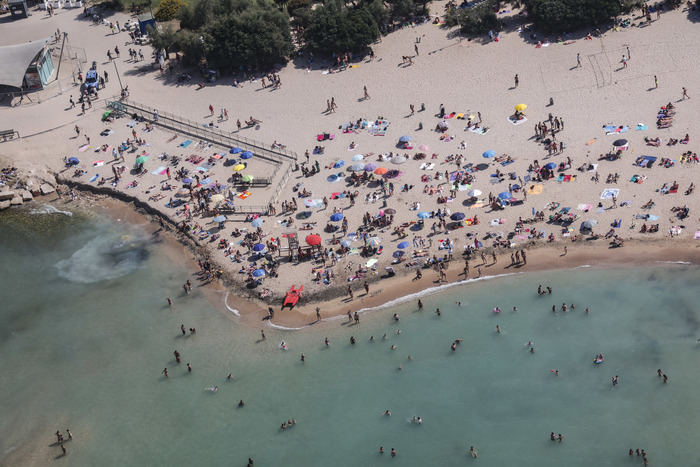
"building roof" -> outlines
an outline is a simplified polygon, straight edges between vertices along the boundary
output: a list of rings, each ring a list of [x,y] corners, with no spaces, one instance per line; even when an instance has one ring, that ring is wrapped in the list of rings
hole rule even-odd
[[[49,42],[52,38],[46,38],[26,43],[0,47],[0,62],[2,65],[0,68],[0,86],[8,86],[17,88],[21,88],[24,77],[27,69],[37,55]]]

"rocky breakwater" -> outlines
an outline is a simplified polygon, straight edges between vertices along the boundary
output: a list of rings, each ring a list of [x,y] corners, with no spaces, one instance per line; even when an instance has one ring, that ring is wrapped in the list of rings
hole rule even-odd
[[[34,197],[48,195],[56,191],[55,187],[56,183],[52,176],[47,173],[38,174],[33,171],[25,172],[12,167],[2,169],[2,174],[0,174],[0,210],[4,210],[14,206],[19,206],[34,199]]]

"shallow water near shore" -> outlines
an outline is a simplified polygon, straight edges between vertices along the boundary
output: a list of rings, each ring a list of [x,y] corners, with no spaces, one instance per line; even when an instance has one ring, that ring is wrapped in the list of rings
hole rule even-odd
[[[521,274],[457,287],[423,298],[425,309],[418,312],[415,301],[362,316],[360,324],[343,324],[343,320],[326,321],[299,332],[278,331],[260,323],[268,338],[261,342],[259,329],[244,328],[224,306],[212,307],[190,271],[168,259],[158,241],[136,227],[90,217],[50,213],[0,216],[0,266],[5,288],[0,315],[0,404],[0,465],[48,465],[61,453],[53,433],[69,428],[76,438],[66,444],[72,465],[245,465],[249,456],[259,465],[384,465],[395,447],[400,465],[454,465],[469,462],[469,446],[477,448],[480,466],[641,465],[641,458],[626,455],[629,448],[645,448],[652,465],[695,465],[700,459],[694,448],[695,434],[700,431],[697,359],[700,350],[699,267],[681,264],[609,270],[583,268],[564,272]],[[179,290],[188,277],[196,286],[187,297]],[[181,336],[180,324],[198,329],[195,336]],[[554,294],[538,297],[537,285],[551,286]],[[576,304],[576,310],[551,312],[563,302]],[[549,441],[551,431],[565,435],[562,443]],[[298,424],[280,431],[281,423],[294,417]],[[670,378],[666,385],[656,373],[660,367]],[[606,355],[603,365],[592,361],[599,351]],[[456,338],[464,339],[454,353],[449,347]],[[178,366],[172,353],[177,349],[183,356]],[[620,384],[613,388],[610,378],[619,374]],[[532,340],[536,351],[530,354],[525,343]],[[411,423],[413,416],[421,416],[423,424]],[[166,366],[171,377],[160,374]],[[216,393],[204,389],[219,386]]]

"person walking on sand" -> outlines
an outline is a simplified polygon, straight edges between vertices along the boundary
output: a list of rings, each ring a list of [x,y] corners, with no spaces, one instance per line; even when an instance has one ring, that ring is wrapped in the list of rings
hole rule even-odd
[[[413,104],[410,104],[410,116],[413,116],[415,113],[415,108]]]
[[[209,107],[210,112],[210,116],[213,116],[214,114],[214,109],[213,105],[210,104]]]
[[[316,313],[317,321],[321,321],[320,307],[316,307]]]
[[[682,90],[682,100],[689,99],[690,97],[687,93],[687,91],[685,87],[683,87]]]
[[[514,78],[514,87],[517,88],[519,84],[519,78],[517,73]]]
[[[348,289],[348,295],[350,296],[350,300],[353,300],[354,296],[353,291],[351,286],[349,284]]]
[[[370,99],[370,97],[368,93],[367,87],[365,86],[363,87],[364,95],[364,99],[366,100]]]
[[[627,60],[625,56],[623,55],[621,60],[622,66],[622,68],[627,68]]]
[[[581,54],[577,53],[577,68],[582,67],[580,55]]]
[[[656,75],[654,75],[655,90],[656,89],[658,88],[658,80]]]

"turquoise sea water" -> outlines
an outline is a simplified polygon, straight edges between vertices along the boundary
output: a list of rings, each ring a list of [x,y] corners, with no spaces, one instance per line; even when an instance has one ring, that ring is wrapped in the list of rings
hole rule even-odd
[[[612,270],[581,268],[565,272],[521,274],[454,287],[423,298],[425,309],[419,312],[414,301],[363,315],[359,325],[346,325],[341,317],[294,333],[264,326],[268,338],[261,342],[259,330],[243,327],[223,305],[213,306],[197,287],[186,297],[179,290],[192,273],[169,259],[158,242],[135,227],[89,217],[54,213],[30,215],[3,214],[0,218],[0,273],[4,283],[0,322],[0,465],[46,465],[61,461],[53,432],[70,428],[76,439],[66,444],[71,465],[245,465],[251,456],[257,466],[373,466],[393,462],[402,465],[457,465],[474,462],[467,453],[473,444],[482,466],[603,466],[642,465],[641,458],[626,455],[629,448],[645,448],[651,465],[697,465],[700,458],[694,442],[700,429],[697,360],[700,350],[699,267],[679,264]],[[180,324],[198,329],[195,336],[181,337]],[[553,295],[537,296],[537,284],[553,287]],[[574,311],[551,313],[564,302],[577,305]],[[551,431],[565,435],[562,443],[549,441]],[[280,431],[281,423],[295,417],[297,425]],[[606,355],[603,365],[592,364],[599,351]],[[670,377],[665,385],[657,375],[659,367]],[[454,353],[449,347],[456,338],[464,339]],[[178,349],[184,361],[178,366],[172,353]],[[620,385],[613,387],[610,378],[619,374]],[[536,349],[533,355],[524,344],[530,340]],[[423,424],[411,423],[413,416],[421,416]],[[216,394],[204,389],[218,385]],[[289,351],[278,347],[284,339]],[[168,380],[160,372],[168,366]],[[399,454],[390,459],[392,446]]]

